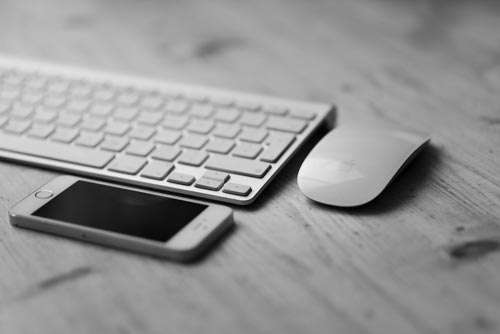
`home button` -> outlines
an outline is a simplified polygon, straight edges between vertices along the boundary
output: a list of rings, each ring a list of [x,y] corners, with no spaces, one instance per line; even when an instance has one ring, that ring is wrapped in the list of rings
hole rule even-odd
[[[53,192],[49,190],[40,190],[35,193],[35,197],[41,199],[47,199],[53,196]]]

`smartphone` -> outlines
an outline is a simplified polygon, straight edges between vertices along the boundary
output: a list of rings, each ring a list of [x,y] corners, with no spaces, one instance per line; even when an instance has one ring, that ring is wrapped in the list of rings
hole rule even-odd
[[[183,261],[190,260],[200,255],[205,248],[233,224],[233,214],[230,208],[218,205],[213,205],[194,200],[188,200],[144,190],[69,176],[61,176],[54,179],[22,200],[9,211],[10,220],[12,225],[128,250]]]

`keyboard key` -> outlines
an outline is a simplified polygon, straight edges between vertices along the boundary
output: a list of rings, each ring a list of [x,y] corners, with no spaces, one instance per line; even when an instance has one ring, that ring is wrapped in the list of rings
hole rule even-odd
[[[295,136],[288,134],[282,133],[278,135],[271,135],[267,141],[269,145],[267,147],[261,155],[260,160],[268,162],[276,162],[288,148],[295,140]]]
[[[194,183],[195,181],[195,177],[191,175],[182,173],[174,172],[172,173],[171,173],[167,180],[169,182],[184,185],[190,185]]]
[[[50,93],[54,93],[61,94],[65,92],[69,89],[70,82],[60,77],[50,77],[47,83],[47,91]]]
[[[154,141],[159,143],[171,145],[175,144],[182,136],[180,132],[172,130],[159,130],[155,136]]]
[[[0,114],[2,114],[6,113],[10,110],[11,106],[11,104],[7,102],[1,101],[0,102]]]
[[[162,94],[163,95],[170,99],[176,99],[180,100],[184,98],[184,93],[176,90],[170,90],[168,91],[163,91],[161,92]]]
[[[64,96],[56,95],[50,95],[46,97],[45,97],[43,102],[45,106],[53,108],[59,108],[63,106],[66,102],[66,98]]]
[[[33,106],[39,104],[41,100],[42,101],[44,96],[42,93],[38,92],[24,91],[20,99],[22,103],[27,105],[31,105]]]
[[[196,92],[190,92],[188,96],[186,98],[192,101],[194,101],[200,103],[204,103],[208,102],[209,98],[208,95]]]
[[[246,128],[245,127],[239,137],[240,140],[255,143],[260,143],[267,137],[268,133],[267,131],[263,129]]]
[[[137,120],[137,122],[148,125],[152,125],[153,126],[159,124],[163,117],[163,113],[159,112],[142,112],[139,116]]]
[[[31,137],[43,139],[47,138],[55,129],[55,126],[51,124],[35,123],[34,123],[29,130],[27,134]]]
[[[295,118],[306,120],[312,120],[316,117],[316,113],[315,112],[303,109],[299,110],[295,109],[291,109],[289,115],[290,117]]]
[[[205,165],[205,168],[220,171],[237,174],[248,176],[252,177],[261,178],[265,175],[270,168],[269,164],[257,161],[253,161],[248,159],[229,156],[220,155],[213,154],[209,158]]]
[[[206,159],[208,158],[208,154],[202,151],[186,150],[185,149],[177,161],[182,164],[193,166],[201,166]]]
[[[260,127],[265,121],[267,117],[266,115],[261,113],[257,113],[245,112],[241,118],[239,122],[244,125],[255,127]]]
[[[234,141],[227,139],[217,138],[215,138],[211,140],[210,141],[205,148],[206,151],[211,152],[226,154],[230,152],[231,150],[235,145]]]
[[[35,112],[33,119],[36,121],[43,123],[51,123],[56,119],[58,115],[55,111],[43,107],[39,107]]]
[[[61,78],[55,78],[48,83],[48,87],[47,88],[50,93],[58,94],[62,94],[66,92],[69,88],[70,84],[69,81],[60,79]]]
[[[31,106],[25,106],[17,104],[15,104],[10,113],[10,117],[21,119],[25,119],[29,117],[34,112],[34,108]]]
[[[81,120],[81,116],[80,115],[65,113],[60,113],[56,122],[58,125],[66,127],[73,127],[77,125],[80,121]]]
[[[128,154],[140,156],[146,157],[152,150],[153,152],[154,146],[151,142],[136,140],[131,142],[129,146],[127,147],[126,152]]]
[[[121,136],[125,135],[129,130],[131,126],[127,123],[115,121],[109,121],[106,125],[104,129],[104,132],[108,134],[114,135]]]
[[[108,170],[120,173],[128,174],[133,175],[137,174],[143,168],[146,163],[146,160],[142,158],[131,156],[123,155],[116,158],[111,164],[108,169]]]
[[[201,134],[207,134],[213,129],[215,125],[213,121],[209,120],[205,120],[193,119],[189,124],[187,128],[188,131]]]
[[[103,168],[113,159],[114,155],[110,153],[81,147],[74,146],[69,149],[66,145],[54,142],[43,141],[24,137],[16,137],[0,133],[0,149],[23,154],[80,165],[98,168]]]
[[[252,190],[250,186],[229,182],[231,183],[227,183],[224,187],[223,192],[236,195],[243,196],[247,196],[251,191]]]
[[[262,112],[267,113],[273,115],[277,115],[282,116],[286,115],[288,112],[288,108],[286,107],[274,106],[270,106],[262,110],[264,111]]]
[[[151,155],[152,158],[162,160],[169,161],[173,161],[178,157],[181,152],[181,150],[173,146],[162,145],[158,145]]]
[[[241,130],[240,126],[233,124],[218,124],[214,130],[212,135],[219,137],[232,139],[236,137]]]
[[[79,115],[65,113],[60,113],[59,116],[56,121],[57,125],[63,126],[66,127],[71,128],[77,125],[80,121],[82,117]]]
[[[136,93],[132,91],[125,91],[121,93],[116,97],[116,102],[121,105],[124,106],[131,106],[136,104],[139,100],[139,95]]]
[[[76,146],[77,145],[88,147],[95,147],[102,141],[104,136],[103,137],[102,133],[98,133],[92,132],[84,131],[80,133],[80,135],[75,142]]]
[[[266,127],[270,129],[294,133],[300,133],[306,128],[307,124],[304,120],[294,119],[276,116],[271,116],[268,120]]]
[[[181,100],[172,100],[167,103],[165,109],[169,112],[177,114],[181,114],[187,111],[189,107],[189,103],[187,101]]]
[[[112,100],[115,95],[115,94],[114,90],[111,87],[103,86],[98,89],[94,91],[93,97],[98,100],[106,102]]]
[[[128,144],[128,138],[124,137],[110,136],[106,136],[104,140],[101,145],[101,149],[114,152],[121,152]]]
[[[201,177],[196,183],[195,186],[196,187],[204,189],[217,191],[222,188],[223,184],[223,181],[214,179],[206,178]]]
[[[115,110],[113,114],[113,118],[124,121],[130,121],[134,119],[139,113],[139,111],[137,108],[129,107],[120,107]]]
[[[158,180],[162,180],[174,169],[174,165],[171,163],[160,161],[154,161],[154,160],[149,162],[143,170],[140,175],[143,177]]]
[[[86,117],[82,122],[80,126],[82,129],[90,131],[99,131],[106,123],[105,119],[94,117]]]
[[[65,143],[68,144],[72,142],[78,135],[79,134],[77,129],[68,128],[62,127],[58,127],[50,138],[54,141]]]
[[[12,88],[2,87],[2,88],[0,91],[0,99],[8,101],[13,101],[18,99],[18,98],[21,94],[21,90],[18,88]]]
[[[79,82],[79,83],[72,85],[70,88],[69,94],[70,94],[75,97],[82,98],[88,97],[92,92],[92,86],[87,82]]]
[[[214,112],[214,107],[208,104],[196,104],[191,107],[191,108],[189,112],[191,116],[198,118],[202,118],[204,119],[210,117]]]
[[[277,142],[294,142],[292,141],[296,139],[296,136],[292,134],[284,132],[276,131],[270,131],[269,135],[268,136],[265,141],[265,143],[270,145]]]
[[[241,115],[241,111],[235,108],[221,108],[223,109],[218,109],[215,114],[214,119],[221,122],[232,123],[234,123]]]
[[[113,105],[109,104],[105,104],[99,103],[101,104],[97,104],[90,107],[89,113],[94,116],[101,117],[108,117],[112,112],[114,108]]]
[[[25,87],[34,90],[39,90],[43,88],[44,88],[48,81],[47,78],[35,75],[31,75],[25,82]]]
[[[5,76],[4,76],[2,81],[6,84],[8,85],[15,86],[21,85],[25,79],[24,75],[21,74],[21,73],[13,71],[12,71]]]
[[[179,145],[182,147],[197,149],[201,149],[208,141],[208,139],[204,136],[192,134],[190,135],[185,136],[180,140]]]
[[[91,104],[89,100],[71,100],[69,101],[68,101],[66,106],[65,109],[66,110],[71,113],[81,114],[86,112],[89,108]]]
[[[19,120],[11,119],[11,121],[10,119],[5,127],[4,125],[4,130],[13,134],[21,134],[25,132],[31,125],[31,121],[27,120]]]
[[[167,115],[164,119],[162,123],[163,127],[176,130],[180,130],[184,128],[187,124],[189,119],[185,116],[184,116]]]
[[[228,179],[229,181],[230,176],[229,174],[222,172],[215,171],[211,170],[207,170],[203,175],[202,177],[205,178],[219,180],[223,182],[224,184]]]
[[[233,150],[232,155],[244,158],[250,159],[254,159],[259,155],[262,150],[262,146],[260,144],[244,143],[239,143],[241,144],[237,145],[235,149]]]
[[[128,137],[143,140],[148,140],[154,135],[156,131],[155,128],[154,128],[147,126],[135,126],[130,132]]]
[[[210,101],[215,105],[222,107],[228,107],[234,104],[234,99],[229,97],[219,96],[212,96],[214,97],[210,97]]]
[[[260,103],[252,101],[239,101],[236,103],[237,107],[254,112],[259,110],[262,106]]]
[[[155,110],[159,109],[163,104],[164,102],[162,97],[158,95],[148,95],[141,99],[140,103],[141,107],[148,109]]]

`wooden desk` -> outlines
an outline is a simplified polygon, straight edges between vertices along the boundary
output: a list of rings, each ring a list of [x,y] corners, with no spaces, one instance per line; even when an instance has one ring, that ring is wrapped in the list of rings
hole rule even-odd
[[[38,186],[55,176],[55,172],[0,162],[0,333],[445,333],[496,333],[500,332],[500,7],[495,1],[175,1],[14,1],[0,2],[0,52],[9,54],[144,75],[321,101],[334,101],[339,105],[338,123],[381,120],[432,132],[432,147],[423,152],[377,201],[361,209],[341,210],[311,203],[298,190],[295,178],[302,159],[324,132],[310,142],[251,207],[235,207],[238,228],[201,262],[189,265],[177,264],[14,228],[8,224],[7,209]]]

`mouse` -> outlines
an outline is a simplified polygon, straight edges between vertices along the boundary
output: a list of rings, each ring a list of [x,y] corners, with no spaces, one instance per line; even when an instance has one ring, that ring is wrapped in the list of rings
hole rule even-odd
[[[354,207],[368,203],[378,196],[430,140],[428,134],[386,125],[362,124],[345,124],[333,129],[322,138],[305,158],[298,172],[297,181],[300,190],[307,197],[317,202],[333,206],[344,207]]]

